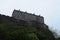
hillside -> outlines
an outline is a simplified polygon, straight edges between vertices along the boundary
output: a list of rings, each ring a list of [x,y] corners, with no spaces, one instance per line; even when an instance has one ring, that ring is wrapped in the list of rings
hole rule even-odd
[[[55,40],[55,39],[51,31],[49,30],[47,25],[46,24],[42,24],[34,21],[36,23],[30,26],[28,25],[26,21],[14,19],[15,18],[3,15],[0,15],[0,40]],[[39,25],[39,26],[36,25],[40,24]]]

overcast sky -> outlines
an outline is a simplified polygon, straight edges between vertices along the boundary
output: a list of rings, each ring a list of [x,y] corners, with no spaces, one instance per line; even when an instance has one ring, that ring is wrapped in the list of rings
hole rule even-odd
[[[30,13],[35,13],[36,15],[40,15],[44,17],[45,20],[44,20],[46,24],[50,26],[50,29],[52,26],[52,29],[58,29],[56,30],[60,31],[60,0],[0,0],[0,14],[8,15],[11,16],[14,9],[20,10],[19,9],[22,11],[26,11]]]

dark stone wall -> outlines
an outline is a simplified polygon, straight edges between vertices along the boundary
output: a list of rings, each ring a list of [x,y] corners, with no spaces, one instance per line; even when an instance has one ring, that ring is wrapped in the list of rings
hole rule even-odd
[[[41,23],[44,23],[44,17],[43,16],[39,16],[34,14],[29,13],[17,10],[14,10],[12,14],[12,17],[19,20],[30,21],[34,21],[32,20],[37,21]]]

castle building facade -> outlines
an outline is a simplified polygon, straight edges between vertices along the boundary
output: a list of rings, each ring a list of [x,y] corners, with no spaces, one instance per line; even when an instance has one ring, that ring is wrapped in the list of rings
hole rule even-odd
[[[44,17],[33,14],[25,12],[18,10],[14,10],[12,16],[14,18],[20,20],[28,21],[28,22],[32,21],[36,21],[40,23],[44,23]]]

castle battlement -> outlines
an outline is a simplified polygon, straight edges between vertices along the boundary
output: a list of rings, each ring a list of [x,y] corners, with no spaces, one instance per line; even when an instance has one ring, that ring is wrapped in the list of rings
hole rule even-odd
[[[33,14],[29,13],[18,10],[14,10],[12,16],[12,17],[17,19],[20,20],[28,21],[28,22],[32,21],[36,21],[40,23],[44,23],[44,17],[43,17],[39,15],[40,16]]]

